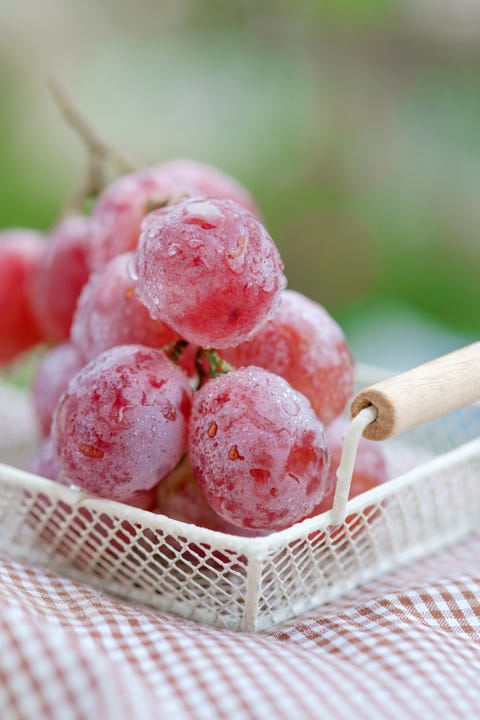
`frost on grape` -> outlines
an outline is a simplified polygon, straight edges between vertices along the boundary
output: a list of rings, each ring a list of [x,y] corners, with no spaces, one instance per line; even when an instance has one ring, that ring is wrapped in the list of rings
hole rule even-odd
[[[45,437],[49,434],[54,411],[62,394],[66,389],[70,380],[82,367],[84,363],[71,343],[65,342],[54,347],[45,355],[36,371],[32,388],[32,395],[33,407],[41,432]]]
[[[234,526],[219,516],[208,503],[200,488],[195,480],[188,456],[185,456],[180,463],[159,485],[156,491],[156,500],[154,504],[154,510],[171,518],[225,533],[247,535],[257,534]]]
[[[139,345],[125,345],[109,349],[87,365],[72,379],[56,410],[52,430],[54,445],[62,467],[62,475],[71,482],[93,493],[116,500],[125,500],[151,489],[169,473],[181,458],[186,448],[187,424],[191,402],[191,389],[187,376],[159,351]]]
[[[28,466],[29,471],[40,476],[53,480],[57,480],[61,472],[61,467],[53,445],[51,435],[42,441],[30,459]]]
[[[136,248],[140,232],[140,226],[143,219],[152,209],[161,205],[173,198],[185,195],[198,194],[198,190],[188,182],[172,175],[158,167],[144,170],[123,176],[106,188],[98,200],[92,216],[94,230],[90,251],[90,264],[92,270],[100,270],[109,260],[118,255],[132,250]]]
[[[177,180],[195,186],[197,190],[196,194],[207,198],[230,199],[246,209],[259,219],[261,214],[248,190],[234,178],[215,167],[189,159],[176,159],[160,164],[157,169]]]
[[[186,340],[199,346],[222,348],[235,345],[250,337],[268,320],[278,303],[280,294],[286,283],[278,250],[263,226],[246,210],[230,200],[190,198],[150,214],[143,222],[141,236],[136,254],[137,294],[152,316],[162,320]]]
[[[144,305],[140,303],[135,291],[136,282],[130,275],[132,253],[125,253],[114,258],[98,273],[93,274],[80,296],[71,331],[72,342],[84,358],[89,361],[93,359],[105,350],[118,345],[129,344],[140,344],[159,348],[177,341],[179,336],[162,321],[152,319]]]
[[[354,362],[343,332],[339,326],[322,306],[297,292],[285,289],[281,294],[281,300],[273,315],[250,340],[223,351],[224,359],[236,367],[256,365],[282,376],[297,390],[307,397],[318,417],[327,425],[341,414],[353,393],[354,375]]]
[[[248,367],[211,380],[198,391],[194,398],[189,430],[189,453],[195,477],[212,508],[227,521],[240,528],[254,528],[267,531],[281,529],[305,517],[321,500],[327,490],[329,459],[323,425],[316,417],[306,399],[291,388],[285,380],[260,368]]]

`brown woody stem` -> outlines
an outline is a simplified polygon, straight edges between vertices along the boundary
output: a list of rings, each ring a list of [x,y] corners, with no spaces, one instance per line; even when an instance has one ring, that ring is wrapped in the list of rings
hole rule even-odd
[[[65,120],[74,130],[83,142],[88,152],[88,163],[86,179],[79,188],[75,190],[67,201],[65,207],[66,212],[74,212],[83,211],[85,203],[90,199],[95,199],[102,191],[106,185],[106,165],[110,164],[121,174],[131,172],[139,168],[139,163],[101,138],[91,125],[75,102],[67,89],[56,77],[49,80],[49,89],[57,105]]]
[[[174,362],[178,363],[185,349],[188,345],[187,341],[181,339],[173,343],[165,346],[161,349],[167,357]]]

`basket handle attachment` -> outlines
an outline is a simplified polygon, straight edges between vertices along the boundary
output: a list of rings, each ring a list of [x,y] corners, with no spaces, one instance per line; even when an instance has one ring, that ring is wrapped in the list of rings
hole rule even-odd
[[[480,342],[476,342],[408,371],[379,382],[359,392],[352,400],[350,414],[352,420],[344,435],[341,460],[337,473],[337,483],[332,512],[333,524],[343,523],[358,444],[362,435],[368,439],[380,441],[398,435],[454,410],[480,399]]]

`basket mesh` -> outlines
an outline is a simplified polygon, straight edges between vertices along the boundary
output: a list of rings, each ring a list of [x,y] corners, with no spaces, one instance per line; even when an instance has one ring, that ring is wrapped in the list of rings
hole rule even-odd
[[[480,526],[480,406],[465,408],[421,427],[397,440],[384,443],[392,480],[348,502],[345,523],[329,529],[330,512],[265,537],[253,538],[235,537],[189,525],[125,505],[93,497],[6,465],[0,466],[0,550],[97,586],[108,592],[202,622],[237,630],[263,630],[340,596],[375,577],[460,540]]]

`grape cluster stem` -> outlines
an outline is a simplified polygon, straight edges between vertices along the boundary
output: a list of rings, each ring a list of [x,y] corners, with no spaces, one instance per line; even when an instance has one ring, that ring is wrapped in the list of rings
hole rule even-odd
[[[88,163],[85,181],[68,197],[64,207],[64,215],[74,214],[83,211],[87,202],[96,198],[107,185],[106,170],[107,165],[112,165],[119,174],[129,173],[139,169],[140,163],[99,136],[78,106],[65,86],[56,78],[51,78],[48,82],[50,91],[64,119],[74,130],[83,142],[88,152]]]
[[[197,367],[200,365],[203,375],[205,372],[201,361],[202,357],[206,362],[208,366],[207,375],[210,378],[214,378],[220,375],[225,374],[233,370],[233,366],[224,360],[218,352],[218,350],[201,348],[198,354],[201,363],[197,362]]]

